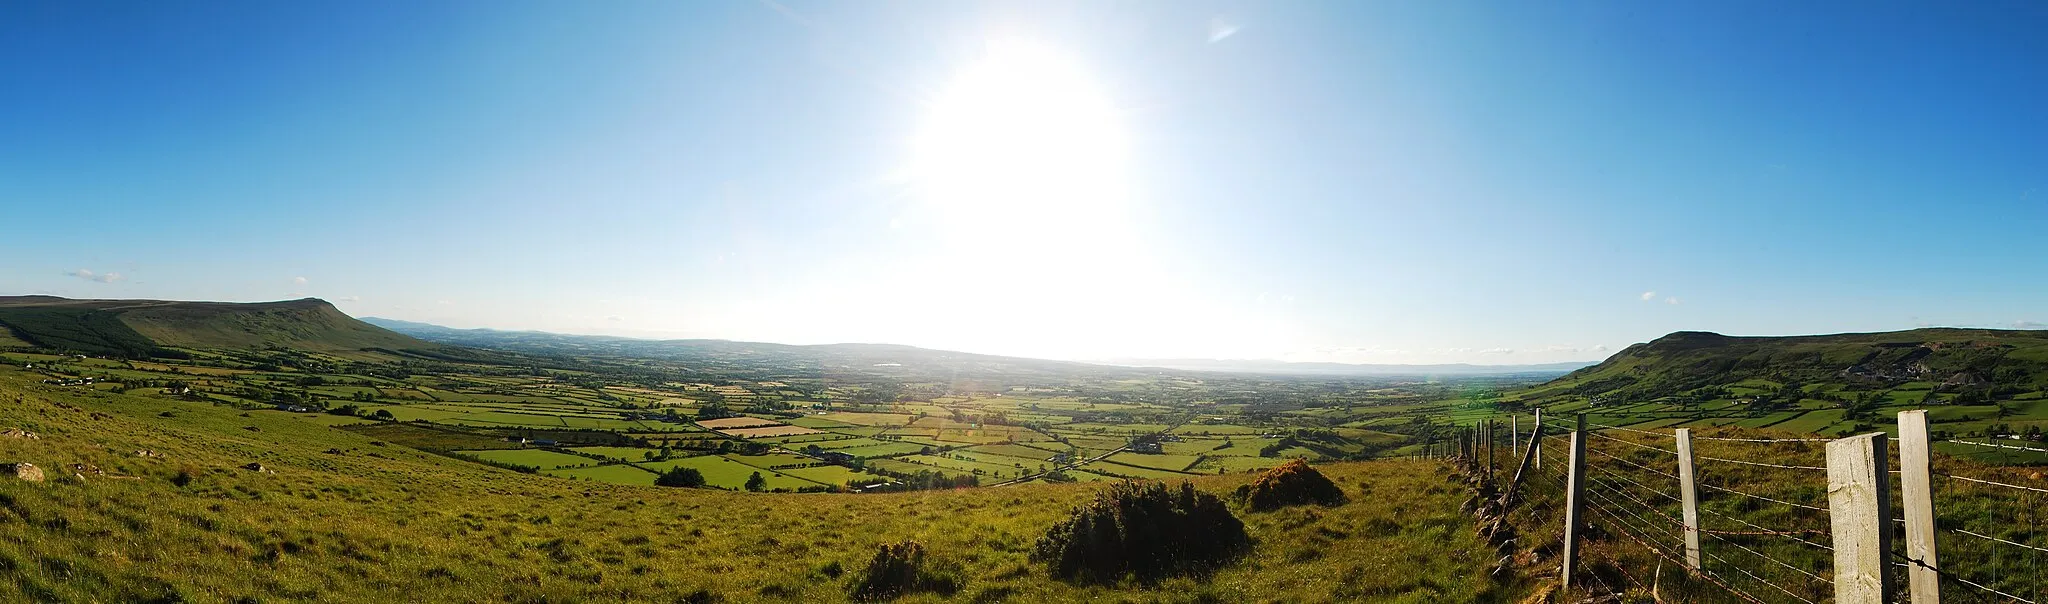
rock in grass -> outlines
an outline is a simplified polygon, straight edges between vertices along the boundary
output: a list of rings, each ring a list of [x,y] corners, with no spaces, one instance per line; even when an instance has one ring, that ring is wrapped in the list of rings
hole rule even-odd
[[[1260,476],[1251,484],[1240,488],[1239,495],[1254,511],[1266,511],[1294,505],[1315,504],[1329,506],[1341,505],[1347,502],[1341,488],[1299,458],[1269,470]]]
[[[44,470],[29,462],[14,462],[12,463],[0,463],[0,475],[7,476],[30,482],[43,482],[45,478]]]
[[[29,440],[39,440],[40,436],[34,433],[18,428],[10,428],[0,433],[0,437]]]

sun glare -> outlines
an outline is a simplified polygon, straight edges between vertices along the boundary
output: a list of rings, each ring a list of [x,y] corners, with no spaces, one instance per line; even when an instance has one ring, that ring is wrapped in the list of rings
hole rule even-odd
[[[990,41],[983,56],[962,70],[931,103],[927,120],[914,142],[913,179],[951,229],[1071,229],[1098,226],[1127,194],[1125,157],[1128,146],[1115,107],[1076,58],[1039,44],[1016,40]]]

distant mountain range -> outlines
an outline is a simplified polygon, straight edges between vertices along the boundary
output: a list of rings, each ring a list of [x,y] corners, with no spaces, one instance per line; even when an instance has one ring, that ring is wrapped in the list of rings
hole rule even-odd
[[[1017,358],[927,349],[900,345],[872,344],[789,345],[702,339],[656,340],[606,336],[559,334],[535,331],[507,331],[487,329],[458,329],[418,322],[368,317],[366,322],[426,340],[456,345],[546,354],[606,354],[655,358],[677,358],[701,356],[711,353],[796,354],[859,363],[978,359],[990,362],[1045,364],[1067,370],[1092,367],[1103,369],[1152,369],[1306,376],[1353,377],[1531,375],[1558,375],[1593,364],[1588,362],[1529,365],[1372,365],[1188,359],[1129,359],[1087,363]]]
[[[1268,360],[1154,359],[1114,359],[1101,362],[1123,366],[1167,368],[1179,370],[1314,376],[1362,376],[1385,377],[1410,376],[1460,376],[1559,375],[1595,364],[1589,361],[1540,364],[1505,365],[1446,364],[1354,364],[1323,362],[1291,362]]]

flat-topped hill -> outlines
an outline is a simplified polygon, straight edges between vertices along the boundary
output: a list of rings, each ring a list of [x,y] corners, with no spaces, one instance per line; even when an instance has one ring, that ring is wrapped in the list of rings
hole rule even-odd
[[[317,352],[348,351],[367,349],[433,349],[439,346],[359,321],[318,298],[256,303],[196,302],[148,300],[79,300],[48,296],[0,296],[0,324],[13,338],[38,347],[76,353],[135,357],[150,356],[168,348],[263,348],[278,347]]]

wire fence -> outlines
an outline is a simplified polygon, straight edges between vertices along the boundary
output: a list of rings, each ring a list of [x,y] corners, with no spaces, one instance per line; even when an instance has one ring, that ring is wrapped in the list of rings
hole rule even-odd
[[[1674,431],[1588,424],[1583,446],[1581,569],[1573,578],[1600,589],[1631,587],[1646,592],[1687,593],[1689,602],[1831,602],[1836,600],[1835,535],[1829,496],[1829,463],[1825,438],[1755,438],[1732,430],[1680,436]],[[2048,517],[2048,482],[2040,471],[1991,466],[1963,458],[1932,456],[1933,563],[1907,555],[1902,497],[1890,497],[1888,582],[1897,602],[1912,602],[1911,570],[1931,571],[1944,601],[2048,603]],[[1470,456],[1469,461],[1494,476],[1513,476],[1526,452],[1531,462],[1515,495],[1521,503],[1508,518],[1537,540],[1532,551],[1559,551],[1571,484],[1571,434],[1551,432],[1533,440],[1527,429],[1516,435],[1486,430],[1500,448],[1509,442],[1536,450]],[[1901,492],[1896,442],[1883,444],[1890,471],[1875,475],[1895,493]],[[1688,525],[1684,473],[1691,466],[1694,504]],[[1988,446],[2020,454],[2047,451],[1995,443]]]

